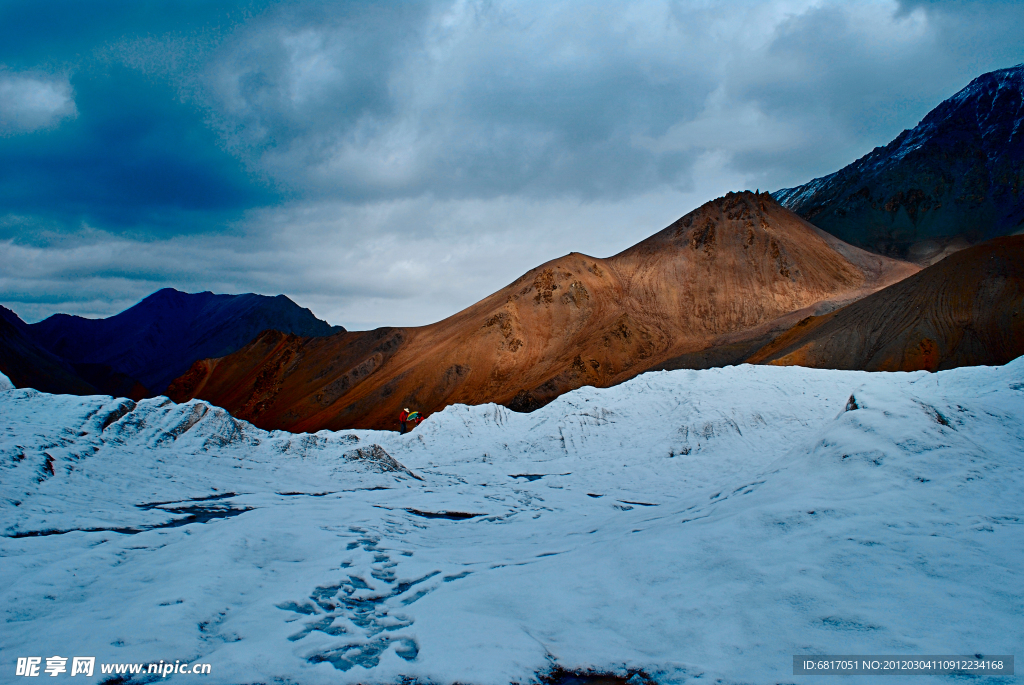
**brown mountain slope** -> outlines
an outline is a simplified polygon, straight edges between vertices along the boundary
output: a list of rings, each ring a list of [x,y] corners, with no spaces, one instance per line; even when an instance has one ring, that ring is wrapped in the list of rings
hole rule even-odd
[[[938,370],[970,365],[1002,365],[1024,353],[1024,235],[994,239],[951,255],[915,275],[828,315],[805,319],[749,358],[748,362],[876,371]]]
[[[259,426],[297,431],[354,427],[395,428],[403,406],[430,413],[453,403],[496,402],[527,411],[581,385],[610,386],[682,354],[699,351],[723,336],[761,335],[782,316],[791,325],[811,313],[865,295],[917,271],[917,266],[864,253],[823,233],[779,205],[766,194],[738,193],[710,202],[640,244],[606,260],[573,253],[533,269],[512,284],[446,320],[424,327],[341,333],[327,338],[304,338],[267,331],[240,351],[221,359],[203,360],[171,385],[168,395],[177,400],[200,396]]]

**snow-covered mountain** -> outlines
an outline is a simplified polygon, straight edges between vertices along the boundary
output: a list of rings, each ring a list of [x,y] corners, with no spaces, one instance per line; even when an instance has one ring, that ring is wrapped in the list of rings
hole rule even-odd
[[[791,680],[793,654],[1013,654],[1024,640],[1024,364],[1024,357],[1002,367],[971,367],[936,373],[873,373],[748,366],[644,374],[612,389],[580,388],[527,415],[493,405],[447,407],[408,435],[364,430],[297,435],[259,430],[205,403],[59,396],[0,385],[1,603],[6,628],[0,637],[2,680],[12,680],[18,657],[95,656],[98,663],[210,663],[204,683],[525,682],[555,667],[642,675],[658,682],[774,683]]]
[[[914,129],[906,130],[888,145],[876,149],[841,170],[797,187],[779,190],[772,195],[783,205],[828,232],[852,244],[886,254],[907,256],[927,264],[945,254],[944,247],[955,247],[1022,230],[1024,220],[1024,64],[982,75],[931,111]]]

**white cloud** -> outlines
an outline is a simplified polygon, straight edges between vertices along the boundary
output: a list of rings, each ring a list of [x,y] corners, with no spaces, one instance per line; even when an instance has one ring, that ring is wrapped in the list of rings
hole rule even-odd
[[[28,73],[17,73],[0,70],[0,135],[9,135],[29,132],[52,127],[64,119],[78,116],[70,84],[66,76],[53,76]]]

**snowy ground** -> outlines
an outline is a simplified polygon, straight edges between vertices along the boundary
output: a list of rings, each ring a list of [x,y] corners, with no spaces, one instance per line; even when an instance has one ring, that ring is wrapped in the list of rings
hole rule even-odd
[[[205,404],[51,396],[28,390],[0,390],[0,530],[1,681],[10,682],[17,656],[96,656],[98,662],[190,661],[212,664],[211,676],[168,676],[179,683],[392,683],[404,676],[436,683],[525,683],[554,667],[624,673],[641,669],[658,682],[815,682],[792,674],[793,654],[1014,654],[1024,640],[1024,358],[1000,368],[979,367],[938,373],[878,374],[751,366],[645,374],[615,389],[580,389],[529,415],[490,406],[448,408],[408,435],[369,431],[296,435],[261,431]]]

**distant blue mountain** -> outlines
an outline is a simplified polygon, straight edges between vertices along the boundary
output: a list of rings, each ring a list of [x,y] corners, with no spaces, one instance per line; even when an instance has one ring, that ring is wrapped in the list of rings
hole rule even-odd
[[[283,295],[272,297],[253,294],[219,295],[208,292],[191,294],[167,288],[152,294],[133,307],[107,319],[91,319],[64,314],[57,314],[27,327],[38,344],[85,371],[103,366],[138,381],[155,394],[163,393],[170,382],[187,371],[194,362],[200,359],[225,356],[241,348],[263,331],[269,329],[310,337],[328,336],[346,331],[343,327],[329,325]]]

